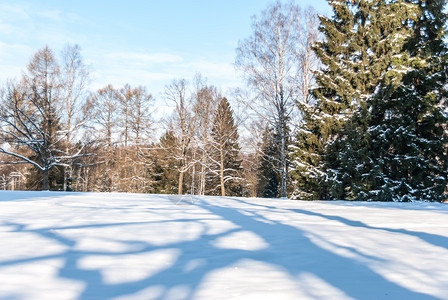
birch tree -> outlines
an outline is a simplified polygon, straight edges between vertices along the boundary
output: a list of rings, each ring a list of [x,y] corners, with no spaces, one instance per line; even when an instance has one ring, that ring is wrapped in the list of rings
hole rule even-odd
[[[61,99],[63,103],[63,112],[61,120],[67,133],[66,138],[66,147],[65,151],[68,153],[72,152],[72,148],[70,146],[74,141],[76,130],[86,123],[85,114],[82,114],[82,108],[85,103],[87,96],[87,91],[89,80],[89,68],[83,61],[81,54],[81,49],[79,45],[73,45],[67,44],[62,52],[62,59],[61,74],[60,78],[62,87],[61,90]],[[64,182],[63,191],[70,189],[69,184],[70,181],[73,176],[73,167],[70,163],[64,170]]]
[[[251,88],[255,91],[257,96],[249,105],[253,109],[262,117],[269,121],[279,137],[278,146],[281,179],[280,190],[281,197],[287,197],[287,185],[288,163],[287,155],[288,139],[288,121],[291,117],[297,95],[298,79],[300,72],[298,58],[300,43],[300,8],[292,3],[286,4],[276,2],[263,11],[260,17],[253,17],[253,34],[248,38],[240,42],[237,51],[236,66],[245,76]]]
[[[195,97],[187,97],[187,81],[183,79],[180,80],[174,80],[165,90],[165,96],[167,100],[174,104],[175,108],[175,112],[173,118],[171,127],[177,139],[178,139],[179,147],[175,157],[179,164],[178,169],[179,173],[178,188],[178,194],[183,194],[184,177],[185,173],[196,163],[190,159],[188,155],[191,147],[197,124],[197,119],[198,115],[196,111],[198,107],[195,103]]]
[[[206,184],[212,162],[208,153],[210,149],[212,139],[210,135],[213,121],[213,114],[215,113],[220,97],[218,91],[214,86],[210,86],[206,84],[206,80],[202,78],[200,74],[195,75],[195,89],[192,97],[194,97],[195,113],[197,113],[197,122],[196,131],[194,135],[193,159],[195,163],[192,167],[192,192],[203,196],[206,192]],[[196,166],[198,166],[198,172],[196,172]],[[199,180],[195,181],[197,177]]]
[[[299,43],[299,47],[297,55],[298,59],[298,66],[299,70],[298,83],[299,92],[297,100],[300,113],[307,107],[312,106],[314,98],[311,91],[315,84],[315,71],[319,69],[320,61],[315,54],[312,48],[315,44],[320,39],[321,35],[319,28],[320,21],[316,12],[312,7],[309,7],[304,10],[301,24],[301,28]]]

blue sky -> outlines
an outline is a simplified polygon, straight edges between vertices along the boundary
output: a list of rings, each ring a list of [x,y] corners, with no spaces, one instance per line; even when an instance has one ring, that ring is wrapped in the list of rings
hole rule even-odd
[[[126,1],[80,0],[17,0],[13,1],[0,1],[0,82],[4,83],[7,78],[19,77],[32,55],[39,49],[47,44],[58,54],[66,43],[80,44],[85,61],[93,68],[91,89],[97,89],[109,83],[119,87],[126,83],[145,86],[158,98],[163,87],[175,78],[191,79],[197,71],[207,78],[209,83],[221,87],[224,91],[230,87],[240,85],[242,81],[235,72],[232,65],[238,41],[251,35],[251,16],[258,14],[272,2],[267,0],[199,0],[180,1],[130,0]],[[320,13],[329,15],[330,11],[326,0],[295,0],[303,8],[312,6]]]

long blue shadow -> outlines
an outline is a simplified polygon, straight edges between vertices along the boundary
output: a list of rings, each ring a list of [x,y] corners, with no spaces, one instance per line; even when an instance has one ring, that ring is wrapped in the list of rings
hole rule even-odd
[[[422,240],[435,246],[442,247],[448,250],[448,238],[440,235],[423,232],[415,231],[404,229],[396,229],[385,227],[370,226],[360,221],[356,221],[348,219],[343,217],[332,215],[327,215],[315,212],[305,210],[301,209],[294,209],[290,210],[297,213],[320,217],[329,220],[333,220],[352,227],[360,227],[368,229],[377,230],[381,230],[389,232],[396,233],[404,234],[416,237]]]

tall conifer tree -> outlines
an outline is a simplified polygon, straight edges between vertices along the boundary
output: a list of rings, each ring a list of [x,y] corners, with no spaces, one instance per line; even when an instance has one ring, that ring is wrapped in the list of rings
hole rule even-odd
[[[328,190],[325,184],[329,179],[323,158],[325,146],[336,137],[346,119],[346,114],[350,112],[350,107],[355,91],[352,81],[356,74],[353,59],[355,52],[352,45],[356,38],[355,25],[355,4],[350,1],[329,1],[334,13],[333,18],[320,17],[321,24],[320,29],[324,37],[323,41],[317,43],[314,50],[324,67],[316,76],[317,88],[312,91],[317,100],[316,106],[306,106],[300,107],[305,114],[302,121],[302,125],[295,139],[291,156],[293,163],[291,174],[297,188],[294,194],[296,198],[315,199],[325,199],[329,197]]]
[[[278,148],[276,147],[274,130],[272,130],[268,125],[263,133],[262,139],[260,144],[261,156],[261,161],[258,167],[257,178],[258,176],[257,193],[257,197],[270,198],[277,198],[280,194],[279,190],[280,184],[280,180],[278,172],[280,159],[279,157]]]
[[[420,199],[431,200],[441,200],[446,189],[447,169],[446,147],[447,143],[446,128],[446,64],[445,24],[444,1],[407,0],[399,1],[360,1],[331,1],[336,16],[331,19],[322,18],[322,31],[327,38],[314,49],[326,67],[317,78],[319,86],[314,92],[318,100],[317,107],[305,116],[304,126],[297,137],[295,176],[300,192],[313,198],[403,201]]]
[[[376,163],[367,173],[372,183],[370,187],[360,193],[360,198],[372,200],[399,201],[425,200],[438,201],[444,200],[447,183],[447,134],[446,130],[447,118],[446,111],[447,83],[447,47],[444,40],[446,36],[445,29],[447,16],[444,10],[445,0],[428,0],[410,1],[406,4],[416,8],[415,19],[406,24],[413,31],[403,48],[403,54],[395,60],[392,71],[403,75],[391,77],[381,84],[372,98],[370,105],[371,116],[368,131],[373,148],[369,151],[369,159]]]
[[[346,186],[359,179],[359,162],[367,156],[362,152],[369,146],[365,136],[367,112],[367,100],[386,75],[392,62],[400,52],[410,28],[402,25],[415,13],[413,6],[408,6],[400,1],[395,2],[356,0],[346,0],[344,1],[329,1],[335,14],[332,18],[321,17],[321,31],[325,37],[324,41],[318,43],[314,48],[324,67],[316,76],[318,87],[312,91],[317,100],[316,106],[302,108],[306,113],[295,141],[295,145],[292,149],[295,167],[292,174],[297,186],[296,197],[316,199],[341,198],[351,197],[353,192]]]
[[[238,139],[239,137],[237,127],[234,121],[233,112],[227,99],[226,98],[222,98],[215,113],[211,133],[212,142],[211,143],[211,157],[213,162],[211,171],[214,175],[211,181],[214,191],[212,192],[222,196],[231,195],[241,195],[241,186],[239,183],[240,180],[241,162],[239,155],[240,148],[238,144]]]
[[[357,67],[354,68],[355,75],[351,81],[354,91],[352,98],[352,115],[348,117],[334,141],[328,143],[325,149],[325,165],[328,175],[327,185],[330,198],[343,199],[361,199],[362,191],[372,189],[376,180],[376,175],[370,177],[367,172],[375,167],[376,162],[369,157],[369,151],[377,146],[372,144],[368,131],[372,108],[370,99],[382,82],[400,82],[402,74],[407,70],[396,63],[404,57],[404,46],[412,33],[412,29],[405,24],[414,21],[417,13],[417,8],[402,1],[389,2],[383,1],[360,1],[356,2],[355,17],[353,32],[357,32],[353,37],[351,47],[354,52],[350,63]]]

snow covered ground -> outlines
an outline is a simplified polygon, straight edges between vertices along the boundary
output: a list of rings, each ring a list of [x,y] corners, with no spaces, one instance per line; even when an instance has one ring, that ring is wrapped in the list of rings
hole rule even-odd
[[[37,192],[16,192],[0,191],[0,299],[277,299],[448,299],[448,205],[433,203],[400,204],[394,203],[326,202],[308,202],[283,200],[210,197],[195,198],[163,195]]]

